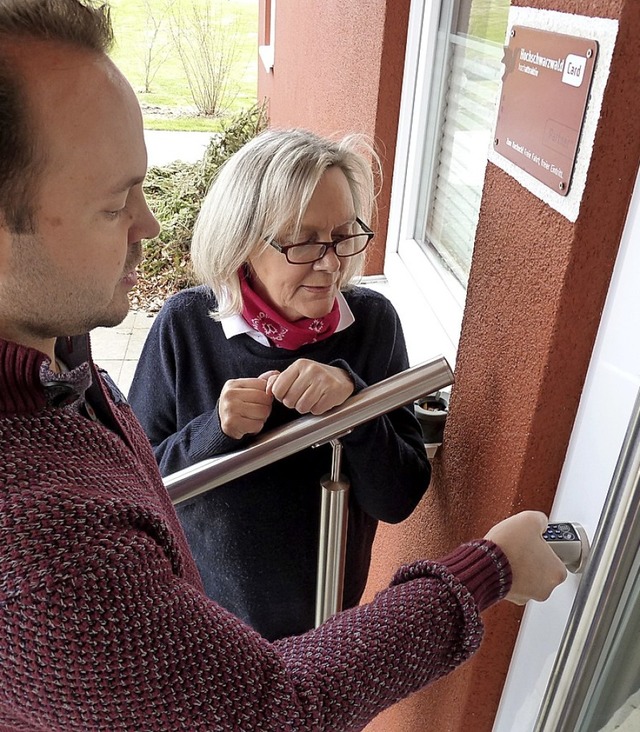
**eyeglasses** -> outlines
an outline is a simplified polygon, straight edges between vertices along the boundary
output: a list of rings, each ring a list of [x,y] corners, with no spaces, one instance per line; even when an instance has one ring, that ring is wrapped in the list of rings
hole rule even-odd
[[[275,249],[286,256],[287,261],[292,264],[308,264],[322,259],[332,247],[337,257],[344,258],[356,255],[364,251],[374,236],[374,232],[360,219],[356,217],[356,222],[363,231],[361,233],[338,236],[330,242],[303,242],[294,244],[282,245],[273,240],[268,242]]]

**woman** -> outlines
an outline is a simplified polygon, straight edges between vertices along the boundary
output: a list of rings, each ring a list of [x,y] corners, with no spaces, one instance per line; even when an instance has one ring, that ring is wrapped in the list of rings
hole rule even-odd
[[[349,284],[361,270],[366,249],[374,233],[367,226],[373,207],[372,151],[353,136],[334,143],[302,130],[269,130],[256,137],[225,163],[206,197],[194,230],[192,257],[195,271],[205,285],[178,293],[166,302],[149,333],[130,391],[130,400],[149,437],[163,475],[246,445],[253,436],[306,414],[322,414],[365,387],[409,367],[399,318],[388,300],[376,292]],[[321,478],[331,470],[331,448],[327,445],[303,451],[178,506],[178,512],[209,595],[271,640],[301,633],[314,625]],[[343,438],[343,470],[351,484],[343,607],[356,606],[365,587],[377,521],[398,522],[410,515],[427,488],[431,474],[418,423],[408,406],[364,424]]]

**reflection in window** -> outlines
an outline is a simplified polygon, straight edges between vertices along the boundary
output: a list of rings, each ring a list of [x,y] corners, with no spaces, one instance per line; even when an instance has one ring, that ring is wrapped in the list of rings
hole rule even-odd
[[[613,732],[613,730],[640,730],[640,668],[638,662],[640,650],[640,578],[638,574],[640,557],[637,553],[635,565],[630,574],[630,585],[623,601],[620,605],[618,621],[610,630],[610,637],[607,650],[596,681],[587,701],[582,728],[587,732]]]

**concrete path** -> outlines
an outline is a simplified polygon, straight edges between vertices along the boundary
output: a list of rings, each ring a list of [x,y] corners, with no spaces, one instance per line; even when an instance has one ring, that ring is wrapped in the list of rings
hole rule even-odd
[[[126,396],[128,392],[141,351],[149,329],[155,318],[155,314],[150,314],[139,311],[131,311],[120,325],[112,328],[98,328],[91,332],[92,354],[97,365],[105,369]]]
[[[191,132],[169,131],[145,130],[145,141],[147,148],[149,166],[162,166],[177,160],[181,160],[185,162],[196,162],[201,158],[213,134],[208,132]]]

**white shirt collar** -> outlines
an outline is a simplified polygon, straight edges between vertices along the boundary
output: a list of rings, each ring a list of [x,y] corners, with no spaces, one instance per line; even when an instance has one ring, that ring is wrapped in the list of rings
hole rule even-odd
[[[258,342],[266,346],[271,344],[264,334],[252,328],[242,316],[239,312],[238,314],[221,318],[220,322],[227,340],[244,332]],[[335,332],[343,330],[350,326],[355,320],[347,302],[342,293],[338,290],[337,299],[339,305],[340,317],[338,325]]]

